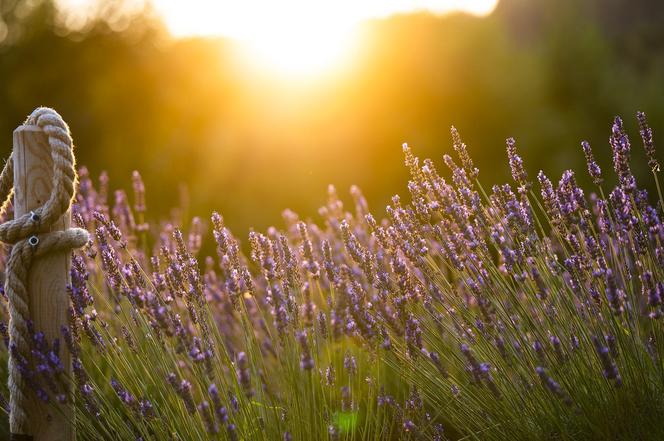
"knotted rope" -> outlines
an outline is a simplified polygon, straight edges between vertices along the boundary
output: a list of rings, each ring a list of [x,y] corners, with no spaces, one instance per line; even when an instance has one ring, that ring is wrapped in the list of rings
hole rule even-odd
[[[35,110],[26,120],[25,125],[37,125],[47,135],[53,162],[52,190],[49,198],[42,206],[13,220],[8,221],[0,225],[0,241],[13,245],[6,267],[5,291],[9,301],[10,320],[9,325],[10,349],[9,366],[10,416],[10,429],[15,439],[24,438],[19,434],[28,434],[28,417],[26,410],[28,399],[25,380],[21,374],[18,364],[19,360],[30,360],[30,339],[27,322],[30,318],[27,279],[33,259],[55,252],[68,251],[82,246],[88,241],[88,231],[78,228],[71,228],[65,231],[48,232],[69,209],[74,195],[77,178],[72,147],[72,139],[68,127],[59,114],[52,109],[42,107]],[[13,152],[8,159],[0,176],[0,200],[4,201],[0,213],[4,213],[13,195]]]

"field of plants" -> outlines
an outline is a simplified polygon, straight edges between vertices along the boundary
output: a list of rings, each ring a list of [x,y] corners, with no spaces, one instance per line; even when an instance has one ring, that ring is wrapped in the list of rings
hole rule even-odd
[[[664,440],[664,329],[662,325],[664,286],[664,230],[661,194],[647,194],[630,170],[630,154],[635,138],[642,144],[653,173],[649,187],[659,189],[659,164],[645,114],[637,113],[641,136],[629,138],[619,117],[610,129],[609,146],[593,146],[596,155],[612,155],[615,177],[598,167],[590,145],[583,141],[578,155],[585,155],[588,170],[565,171],[559,179],[527,172],[514,138],[506,141],[507,160],[514,182],[484,188],[460,135],[452,128],[452,144],[457,156],[420,160],[407,144],[402,147],[410,178],[403,196],[394,196],[386,209],[371,209],[357,186],[349,189],[354,205],[346,208],[332,185],[317,216],[303,217],[286,209],[281,226],[235,238],[216,211],[207,219],[184,219],[176,210],[171,218],[149,221],[150,191],[135,171],[132,189],[112,191],[107,174],[95,178],[81,167],[72,223],[91,232],[89,244],[72,254],[69,322],[58,341],[47,341],[37,328],[31,331],[31,358],[18,361],[34,396],[45,401],[76,402],[76,431],[82,440],[570,440]],[[3,300],[0,372],[5,384],[9,346],[6,304]],[[73,378],[67,378],[59,356],[65,346],[73,355]],[[582,190],[574,174],[588,173],[596,186]],[[203,255],[205,241],[215,242],[216,256]],[[603,184],[604,174],[618,184],[612,189]]]

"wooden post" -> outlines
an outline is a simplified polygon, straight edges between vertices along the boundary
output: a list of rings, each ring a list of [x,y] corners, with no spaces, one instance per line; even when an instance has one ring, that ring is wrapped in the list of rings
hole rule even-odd
[[[57,337],[62,343],[61,326],[68,324],[69,297],[65,288],[69,281],[69,273],[70,261],[69,252],[59,252],[35,259],[29,272],[27,286],[29,298],[30,315],[36,331],[42,331],[50,343]],[[22,125],[13,132],[14,186],[15,190],[14,201],[15,218],[42,205],[49,198],[52,186],[53,166],[51,151],[46,134],[36,125]],[[27,410],[30,421],[29,428],[34,441],[72,441],[76,438],[73,423],[73,404],[58,405],[53,398],[47,405],[33,397]],[[71,357],[66,344],[60,344],[60,354],[67,376],[71,377]],[[69,228],[71,215],[68,210],[50,231],[63,230]]]

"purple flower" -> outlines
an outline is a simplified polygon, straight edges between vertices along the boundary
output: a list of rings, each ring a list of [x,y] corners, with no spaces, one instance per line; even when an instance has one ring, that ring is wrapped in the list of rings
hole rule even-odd
[[[300,366],[302,370],[309,370],[313,369],[314,365],[314,361],[312,357],[307,337],[306,331],[296,332],[296,338],[301,347],[301,351]]]
[[[319,311],[318,315],[317,316],[318,329],[320,334],[323,339],[327,339],[327,319],[325,314],[323,311]]]
[[[146,399],[144,399],[139,401],[139,411],[142,417],[147,420],[153,419],[155,416],[154,410],[152,405],[150,401]]]
[[[639,111],[637,114],[637,118],[639,125],[640,133],[643,143],[644,148],[648,159],[648,163],[650,167],[653,171],[660,171],[660,166],[656,156],[656,152],[653,140],[653,136],[651,128],[648,125],[645,113]]]
[[[314,257],[313,252],[313,248],[312,243],[310,239],[308,231],[307,226],[304,222],[299,222],[297,225],[301,240],[302,240],[302,254],[304,258],[303,264],[305,268],[311,276],[312,278],[317,279],[320,277],[320,267]]]
[[[333,386],[335,383],[335,370],[333,366],[328,366],[325,371],[325,384],[328,386]]]
[[[442,376],[443,378],[447,378],[449,374],[445,366],[443,365],[437,352],[431,352],[430,351],[429,356],[431,360],[438,370]]]
[[[351,396],[351,391],[349,386],[342,386],[341,389],[341,407],[342,411],[346,412],[354,410],[353,409],[353,404]]]
[[[134,193],[135,200],[134,205],[134,209],[136,213],[143,213],[146,211],[145,192],[145,187],[140,174],[138,171],[133,171],[132,176],[132,185]]]
[[[609,141],[613,151],[613,157],[614,169],[619,178],[620,184],[625,191],[629,193],[636,188],[636,183],[629,164],[631,146],[628,138],[623,128],[623,124],[620,117],[615,117],[612,129],[612,134]]]
[[[192,393],[192,386],[190,382],[184,379],[178,382],[177,376],[173,373],[169,373],[167,376],[167,382],[171,385],[178,395],[182,400],[188,413],[192,415],[196,413],[196,405],[195,405]]]
[[[238,381],[244,390],[246,395],[249,397],[253,395],[251,383],[248,358],[245,352],[239,352],[237,356],[236,363],[236,372]]]
[[[137,404],[136,400],[133,395],[123,388],[117,380],[111,378],[111,385],[114,390],[124,405],[131,409],[133,411],[137,409]]]
[[[224,424],[226,424],[228,420],[228,414],[226,409],[223,405],[216,385],[213,383],[208,387],[208,392],[211,398],[215,414],[220,421]]]
[[[506,140],[506,147],[512,176],[515,182],[519,184],[519,191],[522,192],[526,191],[530,188],[530,184],[527,180],[527,174],[524,168],[522,158],[516,153],[516,143],[513,137]]]
[[[609,380],[613,380],[616,387],[620,387],[622,384],[622,380],[617,366],[614,361],[609,347],[603,345],[600,340],[595,336],[591,336],[591,340],[594,346],[601,363],[604,377]]]
[[[350,376],[354,375],[357,371],[357,364],[355,356],[348,352],[346,352],[344,357],[344,361],[343,362],[344,368],[348,374]]]
[[[476,167],[475,169],[472,159],[468,153],[466,145],[462,141],[460,136],[456,128],[453,125],[451,128],[451,133],[453,141],[453,146],[461,162],[463,168],[468,177],[472,179],[476,179],[480,171]]]
[[[571,398],[567,395],[560,385],[552,378],[548,375],[543,367],[536,367],[536,371],[543,385],[552,393],[561,399],[566,405],[571,406],[572,402]]]
[[[205,425],[207,432],[211,434],[215,434],[218,433],[219,429],[218,425],[211,412],[209,404],[207,401],[204,401],[199,404],[197,408],[200,415]]]
[[[405,335],[406,342],[409,356],[414,360],[416,360],[418,355],[421,353],[423,347],[422,338],[422,331],[419,322],[411,313],[406,322]]]
[[[590,144],[586,140],[581,143],[586,160],[589,174],[596,185],[600,185],[603,181],[601,174],[601,170],[594,158]]]
[[[557,195],[549,178],[540,170],[538,177],[541,189],[541,195],[547,214],[555,226],[557,224],[561,214]]]
[[[565,355],[562,348],[562,344],[559,338],[553,335],[549,337],[549,339],[552,346],[553,346],[554,352],[559,361],[563,361],[565,359]]]
[[[497,399],[501,399],[501,395],[496,385],[491,374],[491,365],[487,363],[479,363],[470,349],[467,344],[461,344],[460,347],[462,353],[468,362],[469,363],[467,368],[471,373],[475,382],[479,383],[484,381],[488,388]]]
[[[624,310],[623,306],[623,302],[624,294],[622,290],[618,288],[616,279],[613,272],[610,268],[606,270],[606,274],[605,278],[606,282],[606,297],[609,304],[612,310],[616,314],[621,314]]]
[[[231,423],[226,426],[228,436],[231,441],[236,441],[238,440],[238,436],[237,431],[235,424]]]

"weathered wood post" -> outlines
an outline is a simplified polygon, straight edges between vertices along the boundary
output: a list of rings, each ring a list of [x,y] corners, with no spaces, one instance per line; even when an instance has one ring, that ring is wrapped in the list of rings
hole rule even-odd
[[[69,299],[66,289],[69,280],[70,250],[52,252],[34,259],[28,274],[27,285],[30,314],[35,330],[43,332],[50,343],[57,338],[62,340],[61,326],[68,324],[68,313]],[[41,206],[48,200],[51,193],[54,170],[51,150],[46,133],[37,125],[22,125],[15,130],[13,136],[14,181],[14,209],[16,218]],[[29,416],[29,429],[34,441],[72,441],[76,438],[73,423],[73,406],[70,399],[67,404],[58,404],[53,396],[48,404],[36,399],[33,393],[26,412]],[[71,357],[66,345],[62,344],[60,349],[61,359],[68,377],[71,377]],[[67,230],[70,224],[70,211],[67,211],[52,227],[49,232]]]

